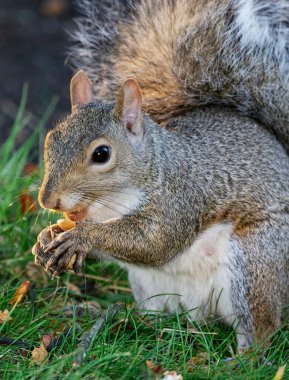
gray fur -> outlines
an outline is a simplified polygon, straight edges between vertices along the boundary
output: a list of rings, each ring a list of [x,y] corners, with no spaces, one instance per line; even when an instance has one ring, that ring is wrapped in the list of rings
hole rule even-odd
[[[144,108],[156,121],[165,121],[191,107],[203,104],[219,104],[232,106],[248,116],[254,117],[270,128],[285,147],[289,150],[288,114],[289,94],[288,84],[289,80],[289,3],[285,0],[272,1],[254,0],[143,0],[132,2],[105,2],[106,6],[98,12],[99,2],[83,1],[81,7],[85,16],[77,20],[78,26],[73,38],[75,43],[70,57],[74,67],[86,69],[93,81],[97,100],[105,97],[106,101],[114,101],[120,83],[130,76],[137,78],[144,92]]]
[[[242,328],[247,337],[246,344],[266,337],[280,325],[281,306],[288,302],[289,228],[289,159],[286,152],[270,132],[257,123],[232,111],[213,107],[207,107],[170,120],[166,129],[159,128],[149,117],[144,115],[144,137],[141,143],[133,145],[129,142],[124,125],[115,119],[113,107],[99,104],[90,104],[75,113],[48,134],[45,150],[45,177],[40,194],[42,201],[61,191],[89,194],[92,203],[112,191],[123,191],[127,186],[140,190],[143,195],[140,205],[120,219],[102,224],[85,222],[77,224],[76,228],[59,235],[52,243],[51,249],[57,247],[58,257],[52,258],[55,271],[61,272],[74,252],[82,259],[90,252],[90,257],[95,257],[92,248],[118,260],[138,267],[159,269],[179,256],[195,242],[198,237],[212,225],[229,223],[233,225],[231,244],[233,254],[229,265],[232,276],[230,293]],[[84,157],[89,143],[99,137],[108,137],[117,153],[118,160],[113,170],[92,177],[87,171]],[[40,236],[34,249],[39,261],[47,264],[47,253],[43,254],[42,240],[44,235],[51,232],[49,227]],[[97,190],[97,184],[101,184],[101,194]],[[135,284],[136,292],[139,287]]]

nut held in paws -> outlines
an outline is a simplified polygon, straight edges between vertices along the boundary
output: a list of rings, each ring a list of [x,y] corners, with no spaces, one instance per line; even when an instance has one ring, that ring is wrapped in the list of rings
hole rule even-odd
[[[57,224],[62,231],[64,231],[64,232],[69,230],[76,226],[76,222],[69,220],[65,219],[61,219],[57,221]]]

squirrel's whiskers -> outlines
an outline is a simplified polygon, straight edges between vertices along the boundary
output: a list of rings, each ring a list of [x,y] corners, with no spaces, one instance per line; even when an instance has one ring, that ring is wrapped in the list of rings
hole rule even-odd
[[[145,114],[141,112],[142,96],[136,80],[128,79],[121,88],[116,105],[107,105],[93,102],[91,83],[84,72],[80,71],[73,78],[71,84],[72,114],[47,135],[44,149],[45,174],[38,198],[42,206],[62,212],[75,223],[73,228],[55,236],[50,231],[60,231],[58,226],[51,226],[41,232],[33,251],[46,271],[56,273],[65,271],[72,259],[74,272],[79,272],[86,257],[99,258],[100,254],[124,263],[128,271],[130,283],[137,303],[146,300],[143,305],[146,309],[176,311],[180,308],[190,310],[191,319],[210,318],[212,312],[229,325],[236,327],[238,348],[246,347],[267,337],[280,325],[281,308],[288,300],[289,205],[288,200],[289,178],[289,156],[272,134],[261,125],[229,109],[210,107],[199,109],[173,119],[164,128],[160,128]],[[160,293],[162,297],[151,297]]]

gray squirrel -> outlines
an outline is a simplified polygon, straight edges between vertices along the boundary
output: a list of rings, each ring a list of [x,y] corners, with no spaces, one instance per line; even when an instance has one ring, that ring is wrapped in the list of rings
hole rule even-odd
[[[145,309],[175,311],[179,305],[190,312],[192,319],[201,319],[214,314],[236,328],[238,348],[241,349],[266,338],[280,326],[282,307],[288,302],[289,286],[289,158],[286,151],[269,130],[260,124],[232,110],[213,106],[202,107],[170,119],[162,129],[145,113],[141,112],[142,98],[140,87],[134,79],[127,79],[121,88],[115,104],[93,102],[93,86],[84,71],[80,71],[71,80],[72,114],[48,133],[45,142],[45,174],[39,195],[39,202],[43,207],[65,213],[67,218],[76,222],[75,227],[65,232],[60,232],[57,225],[50,226],[41,232],[33,249],[36,260],[48,272],[59,274],[66,270],[71,259],[75,257],[73,265],[75,272],[79,272],[85,258],[109,257],[125,265],[136,301],[144,301],[142,305]]]
[[[114,101],[121,83],[127,78],[132,77],[138,81],[143,93],[143,109],[149,113],[156,122],[164,122],[197,106],[207,104],[219,104],[234,107],[244,114],[255,118],[271,129],[277,138],[288,151],[289,145],[289,0],[130,0],[114,1],[80,0],[79,4],[81,16],[77,18],[77,28],[73,34],[74,43],[70,55],[70,61],[76,69],[84,68],[93,82],[96,100]]]

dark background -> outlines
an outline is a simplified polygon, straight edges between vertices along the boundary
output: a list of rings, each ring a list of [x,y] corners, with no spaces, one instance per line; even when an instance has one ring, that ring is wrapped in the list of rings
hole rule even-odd
[[[29,84],[28,102],[26,107],[31,119],[20,139],[24,139],[25,135],[29,134],[45,111],[53,96],[58,95],[59,99],[55,111],[51,117],[47,126],[49,128],[60,118],[69,112],[69,82],[72,72],[65,62],[68,54],[67,52],[70,45],[69,38],[67,31],[73,29],[74,25],[73,19],[77,14],[72,2],[68,0],[0,0],[0,144],[9,135],[9,131],[17,113],[24,81]]]

